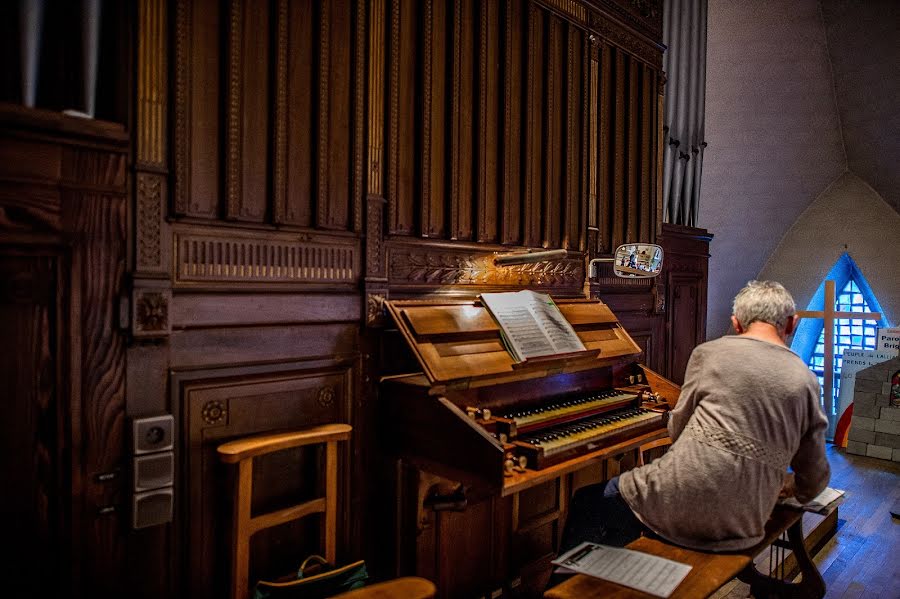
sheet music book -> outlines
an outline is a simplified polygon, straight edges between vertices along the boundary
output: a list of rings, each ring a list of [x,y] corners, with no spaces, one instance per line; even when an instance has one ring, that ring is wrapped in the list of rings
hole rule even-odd
[[[530,358],[585,351],[585,347],[569,322],[567,321],[549,295],[525,290],[517,292],[489,293],[480,294],[480,298],[500,327],[502,340],[517,363]]]
[[[646,593],[665,598],[670,596],[691,570],[692,566],[645,553],[621,548],[585,542],[556,559],[552,563],[573,572],[589,575],[633,588]]]
[[[801,504],[793,497],[780,500],[780,504],[793,508],[823,514],[830,512],[833,504],[841,497],[845,494],[844,490],[835,489],[827,486],[820,494],[805,504]]]

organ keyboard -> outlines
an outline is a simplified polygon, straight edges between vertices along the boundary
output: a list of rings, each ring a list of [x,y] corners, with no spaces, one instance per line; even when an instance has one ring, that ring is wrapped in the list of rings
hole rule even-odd
[[[622,452],[664,435],[667,401],[648,402],[656,390],[653,383],[666,380],[636,364],[641,351],[608,308],[598,300],[561,300],[556,302],[587,348],[579,355],[515,363],[503,346],[497,324],[478,302],[454,300],[435,301],[397,300],[385,304],[423,369],[421,373],[385,377],[382,382],[382,397],[391,431],[389,438],[395,452],[421,469],[467,484],[499,489],[504,496],[538,484],[561,471],[614,452]],[[660,385],[673,405],[678,393],[675,385]]]

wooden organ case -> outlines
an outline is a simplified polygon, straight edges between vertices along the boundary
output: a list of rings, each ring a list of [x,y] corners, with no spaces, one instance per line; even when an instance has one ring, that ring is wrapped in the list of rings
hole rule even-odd
[[[391,452],[400,458],[397,515],[400,567],[436,581],[442,597],[499,596],[529,596],[541,593],[560,540],[567,503],[576,488],[616,474],[622,458],[644,444],[665,436],[667,408],[677,400],[678,387],[636,362],[642,352],[603,301],[582,299],[557,300],[558,305],[588,350],[584,354],[516,364],[503,345],[497,324],[477,300],[389,300],[385,305],[423,370],[419,373],[384,377],[381,386],[384,438]]]

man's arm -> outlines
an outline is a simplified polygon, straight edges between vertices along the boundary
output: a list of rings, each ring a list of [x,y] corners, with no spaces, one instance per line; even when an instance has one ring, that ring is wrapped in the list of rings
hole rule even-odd
[[[825,452],[825,434],[827,427],[827,418],[818,405],[818,396],[812,400],[813,406],[811,412],[811,423],[801,439],[798,449],[791,463],[791,467],[794,473],[794,490],[797,501],[804,504],[814,498],[826,488],[830,477],[830,469]]]
[[[701,397],[699,387],[701,383],[701,375],[703,359],[702,355],[703,351],[698,346],[692,353],[686,368],[685,377],[679,398],[674,409],[669,413],[668,426],[669,435],[674,443],[680,435],[685,427]]]

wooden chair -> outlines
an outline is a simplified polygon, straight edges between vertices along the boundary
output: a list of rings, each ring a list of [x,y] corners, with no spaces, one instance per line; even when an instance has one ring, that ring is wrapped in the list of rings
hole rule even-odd
[[[337,528],[338,443],[349,440],[352,427],[346,424],[329,424],[306,429],[245,438],[222,444],[217,450],[221,460],[227,464],[238,464],[232,527],[232,553],[230,595],[231,599],[247,599],[249,592],[249,560],[250,538],[259,531],[316,514],[323,514],[323,535],[324,557],[330,563],[335,563]],[[298,447],[325,444],[325,496],[255,516],[251,515],[251,501],[253,493],[253,460],[257,457]],[[427,599],[434,596],[435,586],[425,579],[409,577],[390,581],[343,594],[349,599]]]
[[[667,448],[672,445],[672,441],[670,437],[665,437],[645,444],[639,447],[637,457],[637,465],[642,466],[649,462],[647,459],[646,453],[656,449],[664,447]]]

